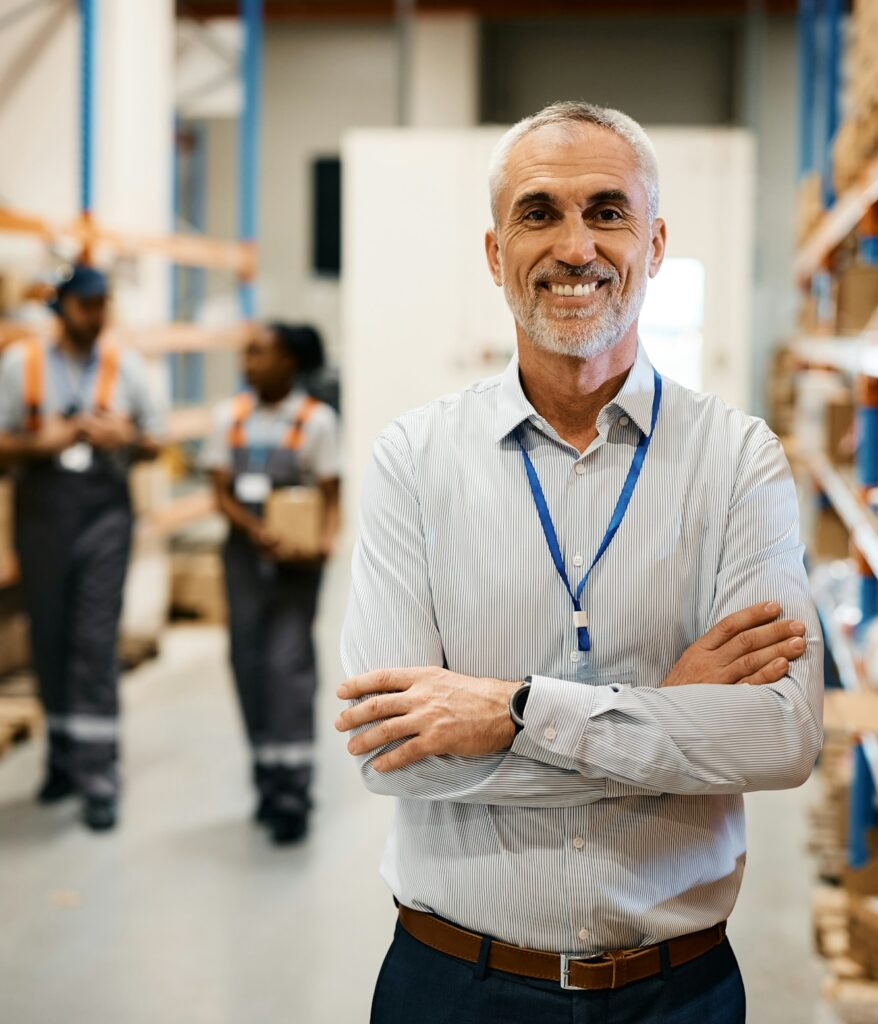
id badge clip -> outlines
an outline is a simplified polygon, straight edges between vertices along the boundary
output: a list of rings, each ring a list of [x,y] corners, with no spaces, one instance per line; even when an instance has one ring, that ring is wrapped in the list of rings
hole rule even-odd
[[[266,473],[245,473],[235,478],[235,497],[244,504],[261,504],[267,500],[272,490],[271,478]]]
[[[58,457],[59,466],[68,472],[83,473],[91,468],[93,460],[93,451],[92,446],[84,442],[79,442],[62,451]]]

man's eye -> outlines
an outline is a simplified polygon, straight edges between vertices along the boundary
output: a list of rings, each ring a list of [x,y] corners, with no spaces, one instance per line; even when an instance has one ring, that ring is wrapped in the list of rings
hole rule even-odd
[[[614,209],[607,208],[599,211],[597,215],[598,219],[604,222],[611,222],[621,220],[622,216],[620,212]]]
[[[546,220],[548,216],[546,211],[541,209],[535,209],[526,212],[523,219],[527,221],[532,221],[541,222]]]

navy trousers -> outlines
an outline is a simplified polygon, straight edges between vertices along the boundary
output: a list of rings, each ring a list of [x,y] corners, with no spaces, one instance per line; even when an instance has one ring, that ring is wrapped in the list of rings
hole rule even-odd
[[[32,653],[48,727],[50,766],[69,775],[83,793],[92,796],[114,796],[118,790],[119,701],[117,648],[119,623],[132,534],[132,516],[126,480],[100,464],[87,473],[67,472],[49,463],[32,465],[16,484],[16,536],[24,605],[30,620]]]
[[[485,970],[429,948],[413,938],[399,924],[379,976],[372,1006],[371,1024],[553,1024],[742,1024],[745,1020],[745,996],[741,974],[728,941],[690,963],[669,970],[666,977],[655,976],[614,991],[565,991],[558,983],[527,979],[498,971]]]

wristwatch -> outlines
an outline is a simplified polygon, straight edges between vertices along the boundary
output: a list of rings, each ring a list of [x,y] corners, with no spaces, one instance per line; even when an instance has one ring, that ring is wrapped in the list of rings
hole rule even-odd
[[[521,686],[515,691],[512,694],[509,701],[509,714],[515,726],[516,735],[523,729],[524,725],[524,719],[523,719],[525,708],[529,694],[532,680],[532,676],[527,676]]]

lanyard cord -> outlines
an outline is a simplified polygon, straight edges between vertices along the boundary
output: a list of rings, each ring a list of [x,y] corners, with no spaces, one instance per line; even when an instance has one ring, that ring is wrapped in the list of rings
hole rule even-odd
[[[76,380],[69,364],[71,360],[54,350],[55,376],[60,385],[59,392],[63,392],[68,401],[65,406],[62,401],[62,408],[65,413],[72,413],[81,412],[84,408],[84,395],[89,378],[96,372],[99,360],[93,353],[83,363]]]
[[[654,392],[650,430],[648,434],[642,433],[625,481],[604,537],[592,562],[574,591],[568,578],[557,536],[545,496],[533,463],[524,446],[519,427],[514,434],[521,450],[530,487],[539,518],[554,565],[565,586],[573,604],[579,651],[589,651],[591,647],[586,616],[582,613],[581,596],[590,574],[611,543],[627,511],[654,433],[661,401],[662,378],[654,369]]]

